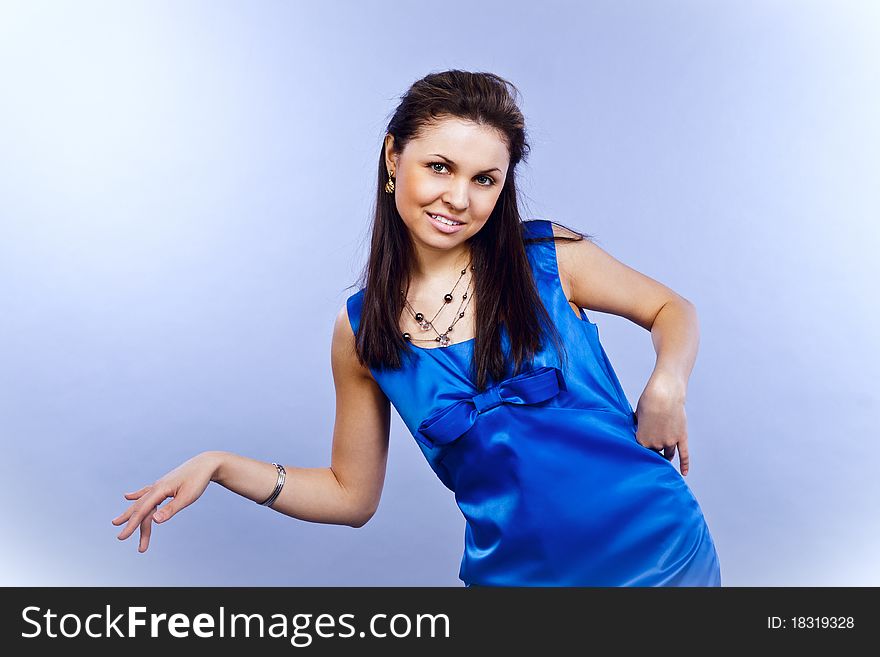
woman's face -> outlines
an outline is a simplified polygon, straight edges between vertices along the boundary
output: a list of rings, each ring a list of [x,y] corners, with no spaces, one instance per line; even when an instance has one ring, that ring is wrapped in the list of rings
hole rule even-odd
[[[480,231],[487,221],[499,197],[506,178],[509,161],[508,149],[500,134],[491,128],[455,118],[446,118],[425,129],[418,139],[412,139],[400,154],[394,151],[393,136],[387,134],[385,142],[386,168],[394,174],[396,207],[415,242],[423,247],[447,250],[461,245]],[[444,215],[461,225],[450,226],[432,218],[431,214]]]

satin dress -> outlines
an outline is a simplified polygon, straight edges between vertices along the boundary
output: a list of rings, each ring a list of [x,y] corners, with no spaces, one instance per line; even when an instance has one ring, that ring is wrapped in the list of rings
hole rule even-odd
[[[371,370],[374,378],[403,420],[434,473],[453,494],[466,521],[459,577],[467,586],[721,586],[719,557],[700,506],[674,463],[636,441],[637,418],[600,342],[597,328],[582,309],[577,316],[565,296],[559,277],[554,241],[524,243],[540,297],[562,336],[569,356],[566,370],[551,341],[519,375],[512,376],[512,362],[507,375],[479,393],[468,374],[474,341],[452,342],[448,347],[420,348],[411,342],[414,355],[401,369]],[[358,333],[364,289],[347,298],[347,309],[353,332]],[[523,222],[524,237],[553,235],[549,220]],[[510,353],[507,332],[502,331],[503,353]]]

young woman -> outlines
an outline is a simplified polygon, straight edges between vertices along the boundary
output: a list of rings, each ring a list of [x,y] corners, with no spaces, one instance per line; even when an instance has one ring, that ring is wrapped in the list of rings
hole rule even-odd
[[[391,405],[395,406],[436,475],[452,491],[467,522],[460,577],[467,586],[721,586],[719,560],[701,508],[684,480],[689,464],[684,401],[699,341],[694,305],[665,286],[619,262],[581,234],[545,220],[523,222],[518,212],[515,169],[528,153],[523,117],[515,101],[517,88],[497,75],[454,70],[428,75],[408,89],[390,121],[379,161],[376,205],[370,253],[357,293],[350,296],[337,317],[332,343],[332,366],[338,402],[330,468],[303,468],[266,463],[227,452],[203,452],[127,498],[136,501],[112,523],[128,523],[118,537],[124,540],[140,527],[140,552],[148,548],[152,522],[163,522],[199,498],[211,481],[285,514],[303,520],[361,527],[375,514],[384,485]],[[650,331],[657,354],[656,366],[634,412],[583,308],[621,315]],[[671,462],[677,449],[681,475]]]

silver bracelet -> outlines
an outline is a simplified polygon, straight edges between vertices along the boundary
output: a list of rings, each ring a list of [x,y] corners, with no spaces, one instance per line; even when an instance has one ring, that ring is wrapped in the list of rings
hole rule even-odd
[[[277,470],[278,476],[275,488],[271,495],[264,501],[257,503],[264,506],[270,506],[276,499],[280,493],[285,481],[286,476],[286,472],[283,466],[277,463],[273,463]]]

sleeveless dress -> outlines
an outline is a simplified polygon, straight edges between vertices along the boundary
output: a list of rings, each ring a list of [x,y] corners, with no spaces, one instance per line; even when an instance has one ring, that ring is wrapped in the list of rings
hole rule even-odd
[[[406,425],[437,477],[453,493],[466,522],[459,578],[468,586],[721,586],[720,566],[715,546],[697,500],[673,463],[635,440],[637,419],[599,340],[597,327],[582,309],[577,317],[565,296],[558,274],[555,242],[526,242],[526,250],[539,295],[563,338],[569,359],[565,371],[551,341],[516,377],[510,362],[506,377],[479,393],[468,374],[474,341],[454,342],[447,347],[421,348],[410,342],[415,356],[399,369],[371,370],[373,376]],[[346,300],[352,331],[358,332],[364,289]],[[551,223],[546,220],[523,222],[524,237],[553,235]],[[509,338],[502,329],[502,349],[509,354]]]

